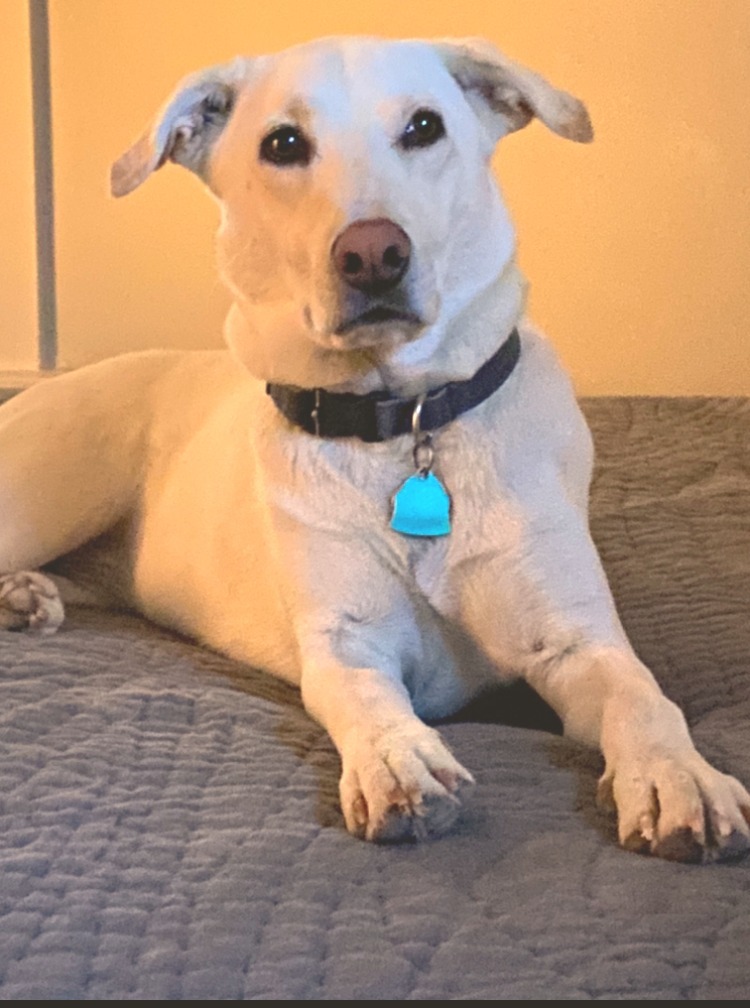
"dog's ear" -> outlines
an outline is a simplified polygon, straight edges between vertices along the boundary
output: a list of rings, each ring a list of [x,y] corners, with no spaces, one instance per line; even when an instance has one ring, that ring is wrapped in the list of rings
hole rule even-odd
[[[593,130],[585,105],[572,95],[555,88],[539,75],[507,58],[490,43],[481,39],[459,39],[437,43],[437,49],[447,68],[464,92],[487,127],[494,142],[506,134],[524,127],[535,116],[554,132],[565,138],[579,142],[590,142],[593,138]]]
[[[229,120],[241,84],[246,79],[251,60],[237,59],[228,64],[204,70],[183,80],[174,93],[138,141],[113,164],[111,170],[111,192],[115,197],[123,196],[134,190],[167,161],[173,160],[204,178],[211,149]]]

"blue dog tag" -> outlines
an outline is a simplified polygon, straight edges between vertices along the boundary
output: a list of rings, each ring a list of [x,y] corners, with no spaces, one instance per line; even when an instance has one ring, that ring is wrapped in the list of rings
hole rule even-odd
[[[447,535],[451,532],[450,517],[450,497],[440,481],[432,472],[418,473],[406,480],[393,497],[393,512],[390,524],[392,529],[405,535],[426,537]]]

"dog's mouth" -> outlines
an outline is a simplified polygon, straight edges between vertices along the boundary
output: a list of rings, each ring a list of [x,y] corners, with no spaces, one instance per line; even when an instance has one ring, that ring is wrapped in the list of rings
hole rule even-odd
[[[371,308],[361,313],[343,320],[334,331],[337,336],[346,335],[357,329],[373,326],[385,325],[395,323],[416,327],[423,325],[423,320],[414,312],[381,305]]]

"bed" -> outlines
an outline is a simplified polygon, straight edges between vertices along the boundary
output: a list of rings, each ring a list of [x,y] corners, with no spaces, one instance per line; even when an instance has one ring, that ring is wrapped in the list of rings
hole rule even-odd
[[[553,1000],[746,999],[750,986],[750,859],[696,867],[625,853],[617,847],[613,821],[594,804],[601,757],[563,739],[553,713],[529,691],[514,686],[489,695],[443,726],[444,736],[478,783],[455,830],[440,840],[408,845],[370,845],[347,836],[337,804],[338,759],[324,732],[305,715],[295,690],[127,614],[73,608],[61,633],[48,638],[1,634],[0,998],[7,999],[205,1000]],[[582,402],[595,434],[598,462],[592,494],[592,527],[630,638],[670,695],[683,706],[700,749],[721,768],[750,779],[750,400],[712,398],[596,398]]]

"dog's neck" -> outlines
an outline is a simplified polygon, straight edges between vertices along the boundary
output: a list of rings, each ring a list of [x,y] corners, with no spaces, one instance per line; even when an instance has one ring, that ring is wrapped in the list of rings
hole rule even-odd
[[[490,358],[518,322],[524,310],[526,283],[513,259],[493,282],[452,315],[424,332],[417,340],[385,351],[375,347],[345,352],[326,349],[308,339],[284,354],[276,346],[272,362],[266,361],[262,342],[255,337],[239,303],[233,303],[225,324],[225,337],[230,348],[254,377],[262,380],[308,388],[321,387],[331,391],[363,394],[383,389],[400,396],[418,395],[449,382],[468,379]]]

